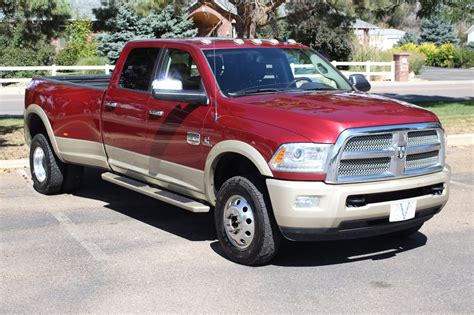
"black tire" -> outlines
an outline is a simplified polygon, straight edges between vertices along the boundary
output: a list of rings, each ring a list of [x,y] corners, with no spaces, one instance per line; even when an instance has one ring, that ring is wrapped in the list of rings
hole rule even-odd
[[[281,235],[270,212],[270,203],[266,197],[266,192],[262,185],[257,185],[255,180],[252,181],[244,177],[237,176],[231,178],[224,183],[218,192],[214,216],[217,235],[225,256],[229,259],[240,264],[249,265],[253,266],[266,264],[276,255],[281,239]],[[243,196],[252,208],[255,228],[253,239],[248,247],[243,249],[233,244],[225,229],[224,214],[226,204],[233,195]]]
[[[407,229],[398,231],[390,234],[392,236],[398,238],[407,238],[416,233],[420,230],[423,225],[424,224],[420,224],[420,225],[415,226]]]
[[[64,166],[62,162],[55,156],[47,139],[43,134],[38,134],[33,137],[30,148],[30,153],[29,157],[30,161],[30,168],[33,182],[33,186],[35,190],[43,194],[56,194],[61,191],[64,178],[63,174]],[[45,160],[44,165],[45,175],[45,179],[43,180],[38,179],[34,166],[34,152],[39,146],[43,151]]]

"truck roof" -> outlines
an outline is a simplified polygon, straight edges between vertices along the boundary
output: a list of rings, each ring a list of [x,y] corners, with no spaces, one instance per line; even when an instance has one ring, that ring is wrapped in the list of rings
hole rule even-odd
[[[158,39],[136,40],[130,43],[151,43],[162,42],[186,44],[190,45],[202,50],[212,49],[233,48],[249,48],[262,47],[285,48],[305,48],[308,47],[293,40],[281,41],[274,39],[250,39],[207,37],[195,37],[191,38],[180,38]]]

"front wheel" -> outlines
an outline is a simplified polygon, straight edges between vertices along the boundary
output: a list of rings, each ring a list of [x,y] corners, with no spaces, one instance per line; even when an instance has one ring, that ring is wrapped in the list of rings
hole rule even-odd
[[[215,210],[215,221],[218,238],[226,257],[235,262],[246,265],[261,265],[267,263],[276,255],[281,238],[278,229],[272,219],[268,210],[270,206],[265,200],[265,192],[263,188],[259,188],[254,182],[244,177],[236,176],[226,181],[218,192]]]

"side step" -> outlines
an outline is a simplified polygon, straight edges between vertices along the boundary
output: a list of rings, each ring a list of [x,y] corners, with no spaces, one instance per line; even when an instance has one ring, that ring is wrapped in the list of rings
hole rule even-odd
[[[210,207],[204,204],[183,196],[167,191],[152,187],[142,182],[126,177],[108,172],[102,174],[102,179],[107,181],[129,189],[156,199],[187,210],[198,213],[209,212]]]

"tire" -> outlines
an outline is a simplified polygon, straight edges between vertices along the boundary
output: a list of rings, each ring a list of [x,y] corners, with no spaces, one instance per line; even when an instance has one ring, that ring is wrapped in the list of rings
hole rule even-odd
[[[30,148],[30,153],[29,157],[30,161],[30,168],[33,182],[33,186],[35,190],[43,194],[56,194],[61,191],[64,178],[63,171],[64,173],[64,164],[55,156],[47,139],[43,134],[38,134],[33,137]]]
[[[32,140],[30,150],[30,168],[32,176],[34,189],[40,193],[49,195],[53,194],[57,194],[61,192],[71,192],[76,189],[79,188],[82,182],[84,168],[81,166],[66,164],[60,161],[53,152],[50,144],[46,137],[42,134],[36,134]],[[35,151],[37,162],[35,166]]]
[[[420,230],[423,225],[424,224],[419,224],[421,225],[414,226],[414,227],[399,231],[389,234],[394,237],[401,238],[407,238],[416,233]]]
[[[225,256],[230,260],[240,264],[253,266],[266,264],[276,255],[281,239],[281,235],[275,222],[269,211],[270,203],[266,197],[266,192],[264,188],[258,188],[255,180],[250,180],[244,177],[237,176],[231,178],[224,183],[218,192],[214,215],[217,235]]]

